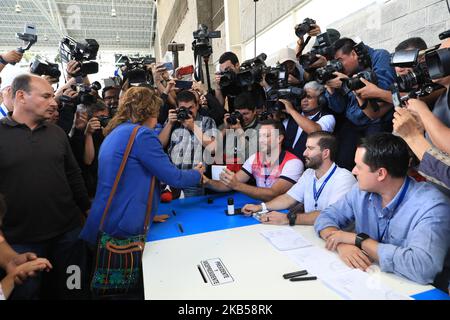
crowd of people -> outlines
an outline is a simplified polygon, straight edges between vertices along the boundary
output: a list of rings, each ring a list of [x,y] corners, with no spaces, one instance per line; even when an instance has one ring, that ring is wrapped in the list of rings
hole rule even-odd
[[[256,199],[241,209],[246,216],[261,212],[260,223],[276,225],[311,225],[325,242],[327,250],[336,251],[348,266],[365,270],[373,263],[378,263],[382,271],[394,273],[421,284],[432,284],[448,293],[450,270],[450,157],[450,75],[433,80],[434,90],[430,95],[410,97],[397,104],[391,91],[399,76],[413,72],[412,68],[393,67],[389,51],[363,46],[365,62],[357,42],[329,29],[333,56],[313,55],[314,62],[307,67],[300,63],[306,41],[300,36],[296,50],[285,47],[279,51],[278,67],[285,72],[286,88],[280,88],[264,74],[258,81],[244,86],[234,82],[224,85],[224,74],[238,74],[242,69],[237,55],[229,51],[221,55],[213,91],[203,83],[194,81],[190,89],[177,88],[179,68],[171,73],[159,63],[144,65],[153,82],[134,85],[125,76],[119,85],[105,87],[101,92],[92,86],[89,94],[96,99],[80,100],[80,85],[90,86],[89,75],[76,76],[82,67],[78,61],[68,62],[66,84],[54,90],[55,79],[5,67],[20,62],[23,55],[13,50],[0,55],[1,98],[0,118],[0,255],[0,299],[63,299],[92,298],[88,287],[100,224],[105,232],[117,238],[138,235],[143,228],[152,179],[158,182],[152,200],[151,219],[158,222],[157,209],[163,193],[172,193],[172,199],[235,191]],[[66,283],[68,266],[74,263],[82,268],[84,290],[68,290]],[[125,167],[112,200],[110,196],[132,132],[137,132]],[[410,38],[399,44],[396,50],[423,50],[428,48],[421,38]],[[348,83],[366,69],[371,69],[373,79],[360,78],[361,86],[347,91]],[[334,63],[341,66],[325,79],[317,76],[318,70]],[[322,34],[320,26],[313,24],[307,34],[312,37]],[[212,166],[224,166],[218,178],[212,176]],[[450,48],[450,39],[444,39],[438,49]],[[110,210],[107,221],[101,220],[106,206]],[[274,89],[280,95],[273,100]],[[291,92],[280,96],[283,89]],[[402,98],[410,92],[400,92]]]

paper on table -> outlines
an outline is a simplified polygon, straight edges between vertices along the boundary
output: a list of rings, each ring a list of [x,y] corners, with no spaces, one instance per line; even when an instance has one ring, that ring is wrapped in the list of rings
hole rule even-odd
[[[311,246],[311,243],[302,237],[301,235],[290,228],[281,228],[283,229],[261,231],[261,234],[267,239],[279,250],[283,251],[296,249]]]
[[[354,300],[413,300],[412,298],[405,296],[394,291],[386,285],[382,284],[379,278],[376,274],[369,274],[358,269],[353,269],[347,272],[339,273],[334,276],[323,278],[322,281],[328,286],[343,296],[344,298]]]
[[[212,173],[212,180],[220,181],[220,175],[224,169],[228,168],[225,166],[212,165],[211,167]]]
[[[286,253],[290,258],[300,266],[305,269],[309,271],[320,278],[326,277],[338,273],[346,272],[352,270],[335,254],[324,249],[316,247],[303,248],[305,249],[293,250]]]
[[[321,248],[315,247],[309,247],[286,252],[286,254],[303,269],[307,269],[309,273],[318,277],[328,286],[346,299],[359,300],[405,300],[410,298],[395,292],[387,286],[382,284],[377,273],[370,274],[357,269],[353,269],[347,266],[336,254]]]

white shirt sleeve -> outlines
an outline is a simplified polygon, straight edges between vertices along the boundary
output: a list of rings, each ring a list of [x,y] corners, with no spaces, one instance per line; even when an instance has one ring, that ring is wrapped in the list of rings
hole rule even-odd
[[[280,175],[280,179],[282,177],[289,179],[287,180],[292,180],[293,183],[297,183],[297,182],[303,173],[304,169],[304,166],[302,161],[298,159],[292,159],[287,162],[284,166],[282,171]]]
[[[348,170],[340,168],[341,172],[340,173],[336,178],[337,178],[335,182],[336,184],[333,188],[333,192],[330,196],[328,205],[331,205],[335,203],[345,196],[353,187],[357,181],[355,178]]]
[[[244,168],[244,172],[248,173],[253,176],[252,167],[253,163],[255,159],[256,155],[255,154],[251,156],[245,161],[245,162],[242,167],[243,170]]]
[[[336,123],[335,117],[332,115],[326,115],[322,117],[316,122],[321,126],[321,127],[323,131],[332,132],[334,131]]]
[[[304,197],[306,189],[306,179],[307,181],[306,175],[302,175],[298,181],[287,193],[290,197],[294,199],[298,202],[300,203],[304,203]]]

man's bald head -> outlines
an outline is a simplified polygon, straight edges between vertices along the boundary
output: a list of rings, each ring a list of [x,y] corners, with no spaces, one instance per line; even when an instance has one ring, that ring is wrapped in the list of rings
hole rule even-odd
[[[43,85],[46,89],[50,89],[46,87],[51,87],[46,80],[40,77],[40,76],[29,74],[24,74],[16,77],[13,81],[11,86],[13,99],[15,99],[17,91],[23,91],[29,94],[30,94],[33,85],[38,86],[39,86],[41,89]]]

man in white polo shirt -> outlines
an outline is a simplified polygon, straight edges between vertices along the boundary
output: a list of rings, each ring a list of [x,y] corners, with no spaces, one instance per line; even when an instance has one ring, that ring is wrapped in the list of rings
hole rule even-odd
[[[292,226],[296,224],[303,225],[313,225],[321,210],[326,208],[340,199],[353,187],[356,182],[354,177],[348,170],[340,168],[334,163],[335,157],[337,153],[337,142],[335,137],[331,133],[320,131],[309,135],[306,144],[306,149],[304,153],[307,169],[296,184],[287,193],[276,198],[269,202],[258,205],[248,204],[241,209],[247,215],[258,212],[268,211],[260,216],[260,222],[267,224],[284,225],[288,224]],[[288,215],[272,210],[283,210],[291,208]]]
[[[265,201],[269,201],[280,195],[284,194],[298,181],[304,170],[304,165],[296,156],[282,149],[282,144],[285,137],[284,129],[281,123],[270,120],[259,122],[260,126],[259,133],[259,152],[249,157],[241,169],[236,174],[227,169],[222,172],[220,176],[220,181],[216,181],[203,177],[204,186],[217,192],[226,192],[233,191],[240,192],[253,198]],[[256,186],[248,184],[251,178],[255,178]]]

